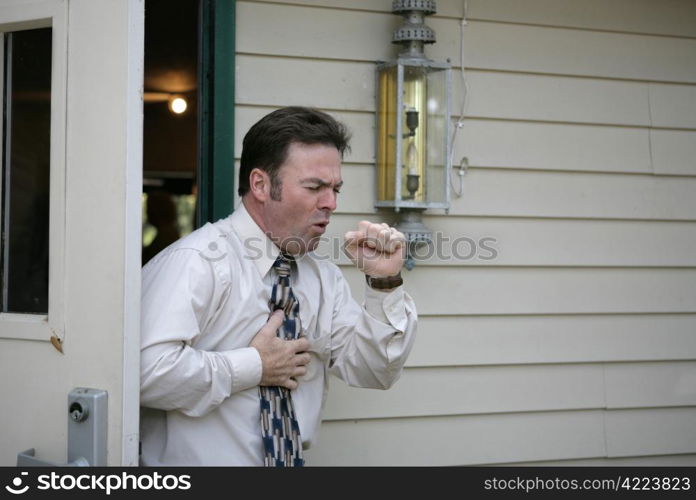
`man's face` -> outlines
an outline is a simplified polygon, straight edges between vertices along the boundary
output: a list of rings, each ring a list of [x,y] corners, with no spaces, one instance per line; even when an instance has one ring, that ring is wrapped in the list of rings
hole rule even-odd
[[[281,165],[278,178],[281,184],[281,195],[279,200],[268,199],[264,209],[264,220],[265,230],[282,251],[292,254],[301,254],[315,249],[329,222],[330,215],[336,209],[337,195],[343,183],[340,170],[341,158],[337,149],[331,145],[293,143],[289,146],[286,161]]]

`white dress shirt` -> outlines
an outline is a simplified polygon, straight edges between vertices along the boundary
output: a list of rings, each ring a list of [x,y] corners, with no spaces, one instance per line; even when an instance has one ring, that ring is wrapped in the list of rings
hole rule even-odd
[[[142,273],[141,354],[141,465],[263,465],[258,385],[261,379],[262,365],[258,351],[248,345],[267,321],[270,312],[268,303],[274,279],[271,269],[279,251],[241,205],[232,215],[213,224],[209,223],[164,250],[145,266]],[[328,387],[329,371],[352,386],[387,389],[398,379],[415,338],[417,314],[412,300],[401,286],[388,293],[365,288],[365,301],[362,307],[352,298],[349,287],[336,265],[311,253],[298,258],[290,280],[300,305],[301,332],[310,342],[311,360],[292,395],[304,448],[308,448],[316,440]]]

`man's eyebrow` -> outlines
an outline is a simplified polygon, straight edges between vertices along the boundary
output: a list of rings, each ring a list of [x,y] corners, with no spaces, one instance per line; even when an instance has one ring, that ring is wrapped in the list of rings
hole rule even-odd
[[[310,183],[315,184],[319,187],[331,186],[332,184],[331,183],[319,178],[306,178],[299,181],[302,183]],[[335,184],[335,188],[340,188],[343,184],[344,180],[342,180]]]

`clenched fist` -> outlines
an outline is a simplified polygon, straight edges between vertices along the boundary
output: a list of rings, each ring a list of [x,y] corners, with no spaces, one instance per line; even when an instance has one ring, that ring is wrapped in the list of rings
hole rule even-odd
[[[405,260],[405,238],[402,233],[384,223],[374,223],[367,221],[360,221],[357,230],[347,232],[344,237],[344,249],[350,258],[363,273],[376,278],[393,276],[399,273]]]

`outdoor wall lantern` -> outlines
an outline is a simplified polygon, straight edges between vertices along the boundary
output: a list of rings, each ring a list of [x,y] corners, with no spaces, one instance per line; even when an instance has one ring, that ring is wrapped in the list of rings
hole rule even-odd
[[[400,216],[396,226],[406,237],[408,248],[406,267],[410,270],[415,264],[414,256],[419,245],[432,244],[432,231],[422,223],[422,213],[428,209],[449,209],[450,203],[449,179],[451,166],[450,143],[451,62],[439,62],[426,58],[423,45],[435,42],[435,32],[424,24],[424,17],[436,13],[436,2],[432,0],[393,0],[392,12],[405,17],[405,22],[393,32],[392,43],[402,45],[403,49],[396,59],[378,64],[377,123],[377,196],[376,207],[392,209]]]

